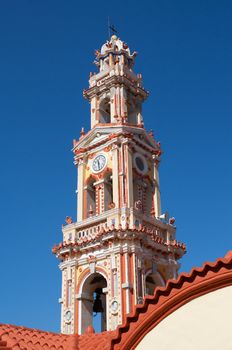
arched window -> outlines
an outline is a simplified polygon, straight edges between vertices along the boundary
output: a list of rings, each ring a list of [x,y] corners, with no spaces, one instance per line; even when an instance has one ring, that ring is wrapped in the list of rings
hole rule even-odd
[[[146,278],[145,285],[146,286],[145,289],[146,287],[145,294],[148,295],[153,295],[154,293],[154,289],[155,291],[156,284],[152,275],[148,275]]]
[[[111,209],[113,204],[113,198],[112,181],[112,175],[111,173],[106,177],[105,186],[104,196],[105,202],[105,211]]]
[[[143,212],[143,183],[140,176],[134,176],[133,185],[133,191],[134,205],[135,209],[141,212]]]
[[[150,216],[152,211],[153,203],[154,186],[153,185],[150,181],[145,181],[146,185],[145,187],[144,185],[144,211],[146,215]]]
[[[110,99],[107,97],[100,102],[99,109],[99,122],[102,123],[110,123],[111,120],[110,115]]]
[[[87,218],[93,215],[95,215],[96,209],[96,190],[94,184],[95,180],[92,178],[90,178],[85,189],[86,191],[85,197],[86,205],[85,217]]]
[[[104,332],[107,328],[106,319],[106,296],[105,291],[107,286],[107,282],[105,278],[99,273],[93,273],[84,282],[81,294],[81,334],[83,334],[88,326],[94,326],[95,322],[94,321],[95,316],[99,324],[99,328],[94,331]]]
[[[165,283],[162,277],[158,271],[157,271],[153,273],[152,272],[151,270],[150,273],[148,273],[145,279],[145,295],[153,295],[156,287],[159,286],[165,286]]]
[[[137,108],[135,100],[131,97],[129,99],[128,97],[127,107],[128,119],[128,123],[135,125],[137,124]]]

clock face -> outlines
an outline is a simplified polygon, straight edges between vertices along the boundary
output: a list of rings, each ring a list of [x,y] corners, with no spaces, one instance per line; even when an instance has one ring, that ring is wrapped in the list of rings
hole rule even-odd
[[[96,172],[100,172],[105,167],[107,162],[106,157],[102,154],[99,155],[94,158],[92,165],[92,169],[96,174]]]

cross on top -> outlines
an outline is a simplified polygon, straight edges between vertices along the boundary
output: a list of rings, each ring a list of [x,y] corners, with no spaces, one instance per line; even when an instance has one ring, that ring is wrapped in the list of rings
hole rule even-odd
[[[110,40],[111,36],[117,33],[117,31],[114,25],[112,24],[110,24],[110,20],[108,17],[108,28],[109,38]]]

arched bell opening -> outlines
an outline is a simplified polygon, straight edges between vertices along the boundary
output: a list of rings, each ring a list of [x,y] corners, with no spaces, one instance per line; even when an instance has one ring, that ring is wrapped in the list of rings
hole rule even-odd
[[[132,98],[128,98],[127,105],[128,122],[130,124],[137,125],[137,108],[135,100],[131,97]]]
[[[134,175],[133,182],[133,191],[134,205],[135,209],[139,211],[139,212],[143,212],[144,203],[143,202],[143,183],[140,176]]]
[[[107,330],[106,309],[106,294],[107,282],[105,278],[99,273],[93,273],[86,279],[83,285],[81,296],[81,334],[84,333],[88,326],[93,326],[96,332],[102,332]],[[96,318],[97,322],[94,322]]]
[[[91,216],[95,215],[96,211],[96,189],[94,185],[95,180],[92,178],[90,178],[85,188],[85,203],[86,201],[85,209],[86,207],[85,214],[85,218],[91,217]]]
[[[159,273],[160,272],[156,272],[154,273],[151,272],[147,274],[145,278],[145,295],[154,295],[154,290],[155,292],[156,287],[161,286],[165,286],[165,283],[162,277]]]
[[[154,185],[149,181],[144,181],[144,185],[145,184],[143,187],[144,193],[143,197],[144,199],[144,206],[143,204],[144,209],[144,213],[148,216],[150,216],[153,210],[154,210],[153,205]]]
[[[114,207],[113,200],[113,194],[112,177],[112,173],[110,173],[106,176],[105,181],[105,185],[104,189],[105,189],[104,195],[105,205],[105,211],[113,208]]]
[[[111,98],[107,97],[103,99],[102,100],[99,105],[99,123],[104,123],[102,124],[109,123],[111,122],[110,103],[110,99]]]

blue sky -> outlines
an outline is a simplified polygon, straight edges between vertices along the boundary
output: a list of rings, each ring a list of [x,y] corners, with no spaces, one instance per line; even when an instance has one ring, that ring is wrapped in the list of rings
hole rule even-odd
[[[138,2],[130,1],[91,1],[86,2],[53,0],[30,1],[0,0],[0,144],[1,172],[0,181],[1,253],[0,275],[1,279],[0,298],[1,322],[21,325],[59,332],[60,312],[58,301],[60,295],[61,277],[56,259],[51,253],[52,245],[62,240],[61,227],[66,215],[76,216],[76,172],[71,151],[72,140],[78,137],[82,126],[89,130],[89,104],[82,97],[82,90],[88,86],[89,71],[93,71],[94,51],[108,38],[107,21],[108,15],[118,29],[120,38],[126,41],[132,50],[138,51],[135,70],[143,74],[145,87],[150,91],[150,96],[144,106],[145,125],[147,129],[153,129],[156,139],[161,141],[164,152],[160,170],[162,202],[163,211],[168,210],[176,219],[178,240],[186,242],[188,251],[182,262],[182,271],[189,271],[192,267],[224,255],[231,247],[231,230],[230,226],[232,190],[231,186],[232,172],[231,157],[232,145],[231,124],[232,108],[231,104],[232,86],[232,27],[231,20],[232,2],[224,0],[159,0]]]

